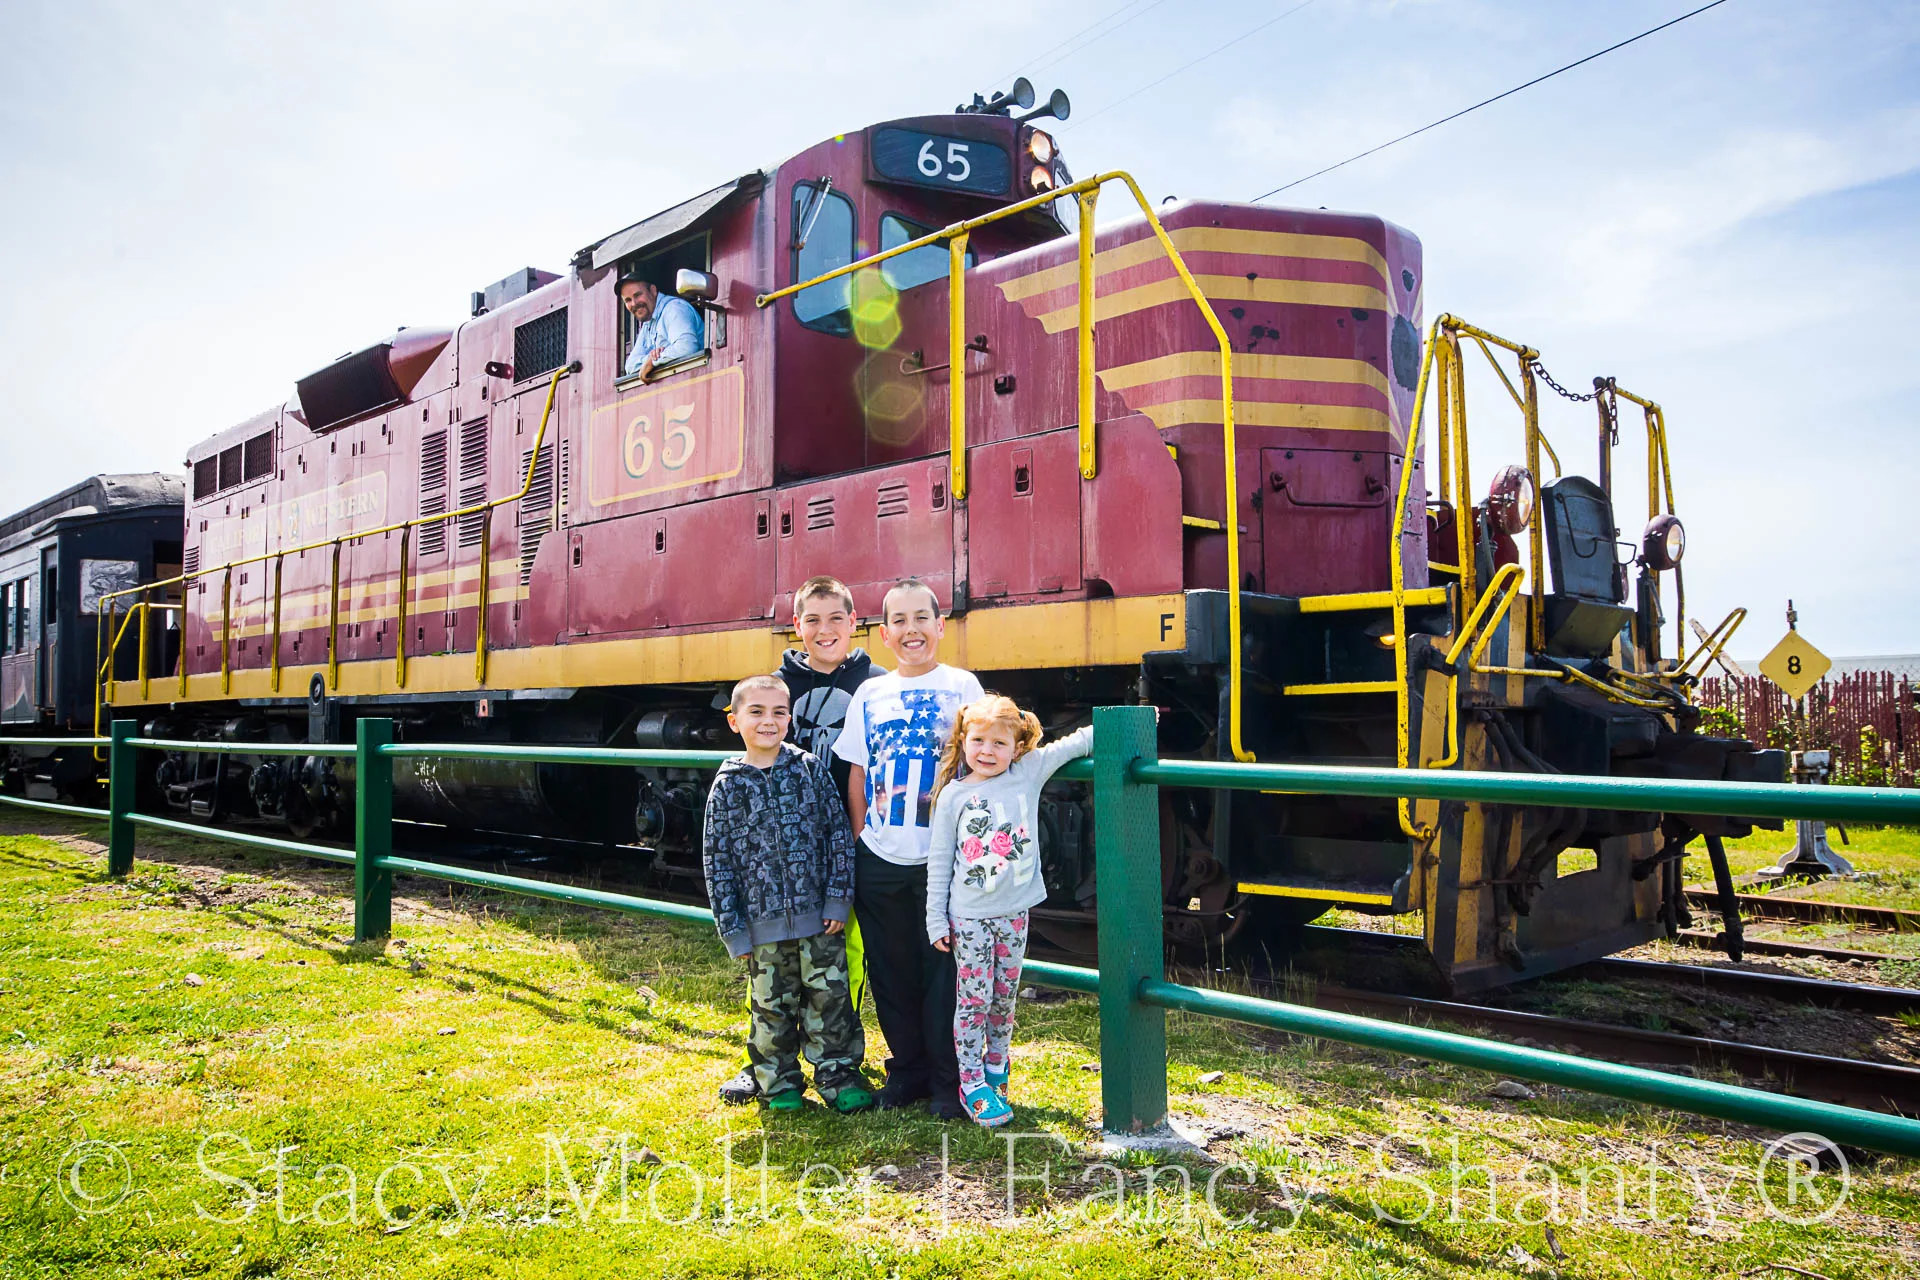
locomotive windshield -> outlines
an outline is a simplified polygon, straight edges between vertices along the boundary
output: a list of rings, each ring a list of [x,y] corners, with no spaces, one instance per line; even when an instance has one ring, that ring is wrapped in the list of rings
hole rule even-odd
[[[888,284],[902,292],[934,280],[944,279],[949,271],[949,253],[941,245],[927,245],[881,263],[881,271]],[[889,212],[880,218],[880,249],[884,251],[930,234],[938,228],[923,225]],[[975,254],[970,247],[966,252],[966,267],[975,266]]]

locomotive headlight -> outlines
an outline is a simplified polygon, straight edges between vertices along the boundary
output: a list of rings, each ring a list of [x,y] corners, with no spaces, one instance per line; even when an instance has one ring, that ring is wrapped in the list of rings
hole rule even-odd
[[[1516,535],[1528,527],[1533,515],[1536,498],[1535,482],[1527,468],[1510,464],[1497,474],[1489,493],[1489,510],[1494,524],[1508,535]]]
[[[1029,138],[1028,149],[1030,156],[1041,165],[1048,165],[1052,161],[1056,149],[1053,139],[1043,131],[1034,130]]]
[[[1029,179],[1030,185],[1034,192],[1039,193],[1054,189],[1054,179],[1050,170],[1045,165],[1035,165],[1031,171]]]
[[[1642,557],[1647,566],[1657,571],[1663,571],[1674,568],[1681,562],[1685,548],[1685,533],[1680,521],[1673,514],[1658,515],[1646,526],[1641,545]]]

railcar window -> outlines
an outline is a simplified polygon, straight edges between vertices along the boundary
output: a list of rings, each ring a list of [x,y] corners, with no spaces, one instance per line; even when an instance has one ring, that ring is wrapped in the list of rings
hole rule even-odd
[[[16,651],[23,651],[27,646],[27,639],[30,633],[31,617],[30,578],[21,578],[14,583],[14,613],[13,617],[14,637],[14,647]]]
[[[894,289],[902,292],[937,279],[945,279],[949,272],[949,253],[945,245],[935,244],[916,249],[881,264],[882,275]],[[882,215],[880,222],[880,250],[885,251],[929,234],[938,228],[924,226],[895,214]],[[965,254],[967,268],[971,268],[977,259],[970,247]]]
[[[11,633],[11,626],[6,624],[11,615],[11,604],[12,584],[0,584],[0,654],[12,652]]]
[[[683,268],[705,272],[711,270],[710,232],[702,232],[662,249],[623,260],[618,269],[620,277],[632,274],[654,283],[663,295],[672,296],[678,272]],[[638,335],[639,324],[622,304],[617,306],[620,330],[620,369],[624,369],[625,362]],[[724,313],[708,311],[703,317],[707,349],[711,350],[724,344]]]
[[[851,201],[820,186],[805,183],[794,186],[792,215],[794,282],[805,281],[854,261],[855,212]],[[850,277],[843,277],[797,293],[793,299],[795,316],[806,327],[842,336],[851,335]]]

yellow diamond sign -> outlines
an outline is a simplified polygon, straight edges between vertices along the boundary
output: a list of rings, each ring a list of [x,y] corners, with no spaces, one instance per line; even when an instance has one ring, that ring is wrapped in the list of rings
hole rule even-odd
[[[1796,700],[1802,697],[1831,669],[1831,661],[1795,630],[1791,630],[1759,664],[1759,671]]]

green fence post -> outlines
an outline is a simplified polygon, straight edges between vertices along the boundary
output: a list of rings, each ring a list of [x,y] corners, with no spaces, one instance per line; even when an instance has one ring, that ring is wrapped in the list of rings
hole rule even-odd
[[[1103,1130],[1113,1136],[1136,1135],[1163,1129],[1167,1110],[1165,1013],[1142,1003],[1137,994],[1144,978],[1164,979],[1160,833],[1158,787],[1132,782],[1127,771],[1136,760],[1157,760],[1157,714],[1152,707],[1121,706],[1095,708],[1094,787]]]
[[[130,742],[137,734],[137,723],[129,718],[111,722],[108,753],[109,791],[108,812],[108,875],[121,878],[130,872],[135,850],[135,829],[130,817],[135,810],[137,752]]]
[[[393,772],[391,759],[378,749],[393,742],[393,723],[390,719],[366,718],[356,723],[356,795],[354,937],[356,943],[390,936],[393,873],[379,863],[391,854]]]

